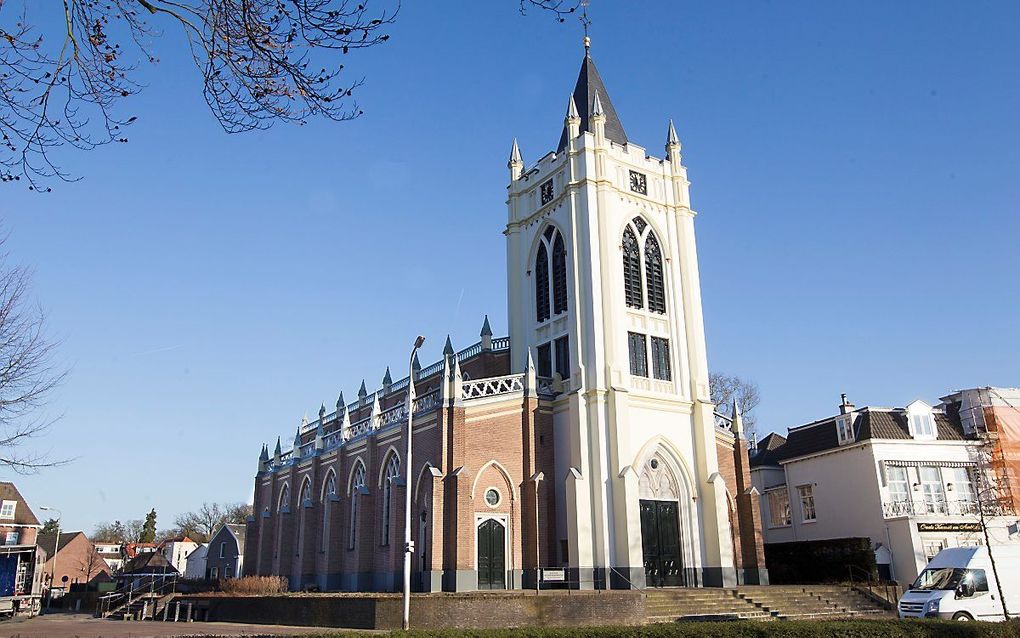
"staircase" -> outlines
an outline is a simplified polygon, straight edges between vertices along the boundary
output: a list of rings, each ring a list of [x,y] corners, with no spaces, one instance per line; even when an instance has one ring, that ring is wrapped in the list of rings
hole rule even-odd
[[[732,589],[708,588],[678,588],[674,589],[646,589],[645,599],[647,622],[652,623],[674,622],[680,620],[772,620],[771,615],[748,601],[737,596],[736,591]]]
[[[887,615],[888,611],[866,596],[846,586],[807,585],[803,586],[749,586],[741,587],[736,590],[736,595],[778,619],[816,619],[862,617]]]

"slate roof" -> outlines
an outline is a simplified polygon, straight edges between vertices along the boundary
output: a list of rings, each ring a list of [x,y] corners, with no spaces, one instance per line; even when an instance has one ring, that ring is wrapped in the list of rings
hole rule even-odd
[[[0,500],[18,501],[15,510],[15,516],[13,520],[9,519],[0,520],[0,526],[5,524],[30,525],[39,526],[40,522],[14,484],[9,482],[0,482]]]
[[[837,415],[791,429],[783,442],[777,445],[781,435],[771,435],[762,440],[755,455],[750,460],[751,466],[776,465],[783,461],[840,447],[835,423]],[[853,412],[856,441],[873,440],[912,440],[907,419],[907,412],[903,409],[865,408]],[[957,413],[950,411],[945,413],[933,411],[938,440],[967,440]],[[771,436],[779,437],[770,441]]]
[[[598,92],[603,111],[606,117],[605,130],[606,138],[619,144],[626,144],[628,139],[603,82],[590,55],[586,51],[573,93],[573,99],[580,118],[580,131],[593,132],[590,123],[595,93]],[[557,155],[566,148],[568,143],[566,126],[564,128],[556,151]]]

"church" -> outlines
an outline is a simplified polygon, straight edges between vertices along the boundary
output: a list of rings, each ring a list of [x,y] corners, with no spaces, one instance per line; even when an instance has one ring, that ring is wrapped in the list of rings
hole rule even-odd
[[[410,377],[394,381],[388,370],[380,388],[370,392],[363,382],[353,403],[340,396],[333,411],[320,407],[317,420],[299,425],[290,449],[262,447],[254,483],[254,516],[246,523],[245,574],[286,576],[291,590],[394,591],[402,587],[404,500],[412,490],[412,583],[417,592],[534,588],[621,588],[726,586],[767,583],[757,491],[752,487],[739,411],[730,419],[716,413],[711,400],[690,187],[673,123],[668,125],[663,158],[654,157],[628,138],[585,42],[585,53],[556,148],[528,166],[514,140],[509,160],[506,241],[509,336],[495,338],[486,317],[478,343],[457,351],[448,336],[443,359],[423,368],[414,358]],[[413,422],[413,466],[405,467],[408,411]]]

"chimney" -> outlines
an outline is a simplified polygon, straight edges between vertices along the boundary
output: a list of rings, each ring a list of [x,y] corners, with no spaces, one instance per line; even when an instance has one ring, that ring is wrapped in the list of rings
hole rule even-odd
[[[849,402],[846,393],[841,394],[840,414],[847,414],[853,411],[855,407],[852,403]]]

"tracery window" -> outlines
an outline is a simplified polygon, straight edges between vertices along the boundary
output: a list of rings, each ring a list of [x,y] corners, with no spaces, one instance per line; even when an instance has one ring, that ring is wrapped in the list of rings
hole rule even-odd
[[[566,266],[566,253],[562,236],[557,233],[554,241],[552,254],[553,258],[553,285],[554,313],[559,314],[567,310],[567,289]]]
[[[666,303],[663,276],[662,257],[660,247],[654,233],[650,232],[645,242],[645,260],[646,268],[645,275],[648,303],[648,309],[653,313],[666,314]]]
[[[328,551],[330,530],[332,503],[336,496],[336,479],[334,471],[330,470],[324,482],[322,493],[322,499],[323,503],[322,512],[322,532],[320,535],[320,551],[324,552]]]
[[[539,323],[550,319],[549,287],[549,277],[548,254],[544,243],[539,246],[535,268],[536,302],[536,318]]]
[[[385,546],[389,545],[390,539],[391,516],[392,506],[392,490],[393,482],[400,476],[400,461],[398,456],[394,453],[389,456],[385,469],[385,473],[383,487],[383,509],[382,532],[381,544]]]
[[[300,501],[299,505],[302,506],[306,503],[311,502],[311,484],[310,480],[306,479],[303,483],[301,489],[300,497]]]
[[[638,242],[632,228],[628,226],[625,230],[623,236],[623,252],[624,286],[627,307],[643,308],[643,298],[641,278],[641,256]]]
[[[285,511],[289,510],[289,501],[290,499],[289,486],[285,484],[281,490],[278,505],[278,511]]]
[[[566,312],[568,308],[567,273],[567,259],[564,238],[553,226],[548,226],[539,241],[534,270],[535,279],[536,319],[539,323],[549,320],[551,316]]]
[[[365,487],[365,468],[363,464],[359,462],[351,481],[351,492],[350,494],[351,508],[349,538],[348,548],[354,550],[356,543],[357,529],[358,523],[357,519],[358,513],[358,506],[360,491]]]
[[[654,232],[643,218],[636,217],[624,228],[622,242],[624,286],[625,300],[628,307],[640,309],[645,308],[645,299],[647,299],[647,308],[651,313],[666,314],[666,299],[663,257],[661,247]],[[640,238],[644,236],[644,247],[642,252]],[[642,259],[645,265],[642,269]]]

